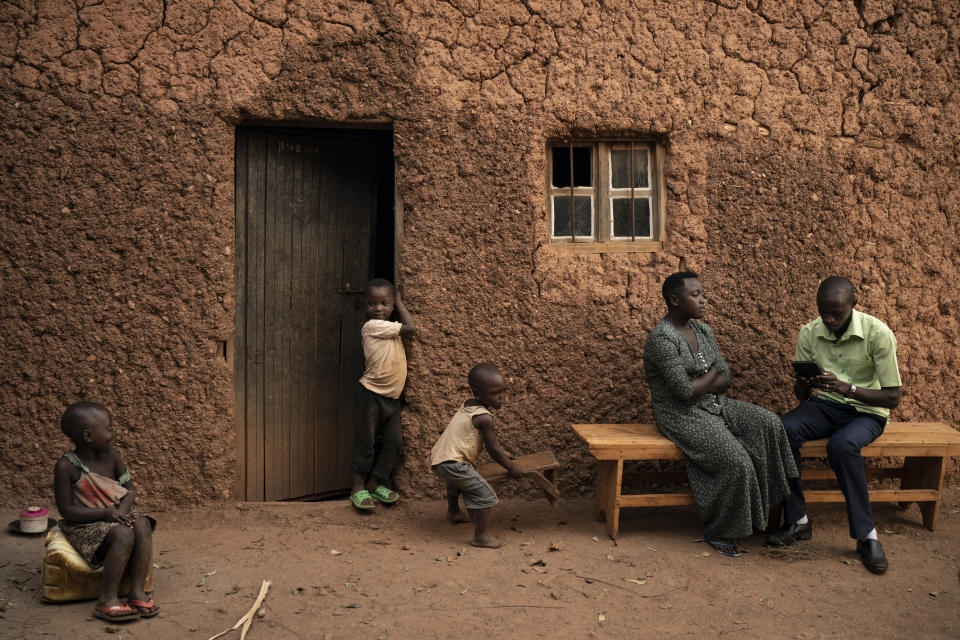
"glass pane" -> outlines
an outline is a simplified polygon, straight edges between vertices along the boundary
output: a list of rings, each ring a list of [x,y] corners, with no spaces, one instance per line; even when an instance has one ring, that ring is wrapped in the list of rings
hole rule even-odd
[[[616,198],[612,200],[613,216],[613,229],[615,237],[632,237],[632,232],[630,198]],[[649,198],[634,198],[635,237],[651,237],[651,220]]]
[[[570,146],[552,146],[552,186],[557,187],[570,187]],[[573,164],[574,186],[592,186],[592,147],[575,147],[573,149]]]
[[[630,188],[630,149],[613,149],[611,153],[611,188]],[[649,188],[648,169],[648,150],[643,148],[634,148],[634,164],[633,169],[634,175],[633,188]]]
[[[570,199],[568,195],[562,196],[558,195],[553,198],[554,222],[553,237],[567,237],[571,236]],[[577,237],[592,237],[592,199],[588,196],[575,196],[574,201],[575,211],[576,233]]]

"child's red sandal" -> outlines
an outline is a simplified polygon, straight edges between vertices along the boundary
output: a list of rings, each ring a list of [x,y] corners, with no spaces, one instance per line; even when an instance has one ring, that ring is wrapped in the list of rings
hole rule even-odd
[[[121,622],[139,619],[140,614],[125,603],[114,605],[99,608],[95,608],[92,615],[96,618],[110,622]]]
[[[129,603],[137,610],[139,617],[146,618],[153,617],[159,613],[159,606],[155,604],[152,598],[148,601],[132,600]]]

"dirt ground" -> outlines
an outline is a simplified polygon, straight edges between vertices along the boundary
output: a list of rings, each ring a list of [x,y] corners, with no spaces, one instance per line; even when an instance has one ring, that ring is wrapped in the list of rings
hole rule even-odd
[[[960,638],[960,489],[948,489],[935,533],[923,529],[916,505],[905,511],[879,504],[874,512],[891,567],[886,576],[873,576],[861,566],[849,539],[842,505],[812,505],[814,539],[781,553],[765,551],[758,536],[744,542],[748,553],[737,559],[724,558],[697,542],[699,527],[693,508],[627,509],[617,544],[605,537],[602,524],[592,519],[592,499],[565,500],[554,510],[545,501],[503,500],[494,513],[494,530],[506,543],[501,550],[480,550],[469,546],[470,525],[451,525],[442,519],[444,505],[436,501],[409,501],[367,516],[353,512],[345,499],[318,503],[243,503],[210,509],[154,512],[160,524],[155,534],[155,595],[163,610],[157,618],[112,626],[91,618],[92,602],[46,605],[39,598],[42,539],[0,534],[0,638],[207,638],[233,625],[252,605],[263,579],[272,581],[261,618],[256,618],[247,637],[253,640],[273,638],[397,640],[431,638],[857,638]],[[7,509],[0,513],[9,522],[17,514]]]

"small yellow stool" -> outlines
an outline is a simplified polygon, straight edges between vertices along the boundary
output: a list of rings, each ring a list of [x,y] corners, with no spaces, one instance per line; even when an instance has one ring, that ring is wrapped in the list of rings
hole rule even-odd
[[[103,568],[92,569],[70,544],[58,527],[53,527],[47,535],[41,570],[41,580],[42,584],[41,599],[47,602],[62,602],[95,599],[99,597],[102,583]],[[119,595],[126,595],[129,591],[129,577],[126,570],[120,582]],[[151,561],[145,580],[145,591],[150,594],[153,590],[152,562]]]

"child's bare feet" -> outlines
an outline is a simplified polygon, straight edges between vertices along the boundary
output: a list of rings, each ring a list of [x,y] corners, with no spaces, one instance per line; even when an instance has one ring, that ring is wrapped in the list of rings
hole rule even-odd
[[[459,509],[453,512],[448,511],[446,516],[448,520],[453,523],[463,523],[470,522],[470,518]]]
[[[476,537],[471,540],[471,546],[496,549],[502,547],[502,542],[498,539],[488,534],[486,534],[480,537]]]

